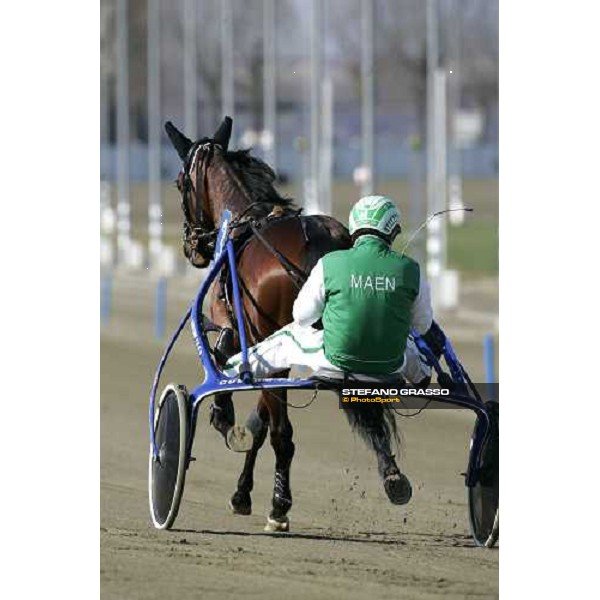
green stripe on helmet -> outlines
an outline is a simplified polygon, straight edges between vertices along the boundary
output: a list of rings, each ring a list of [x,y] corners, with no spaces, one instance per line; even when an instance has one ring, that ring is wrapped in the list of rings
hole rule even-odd
[[[391,199],[385,196],[367,196],[360,199],[351,210],[349,222],[350,230],[351,234],[359,229],[366,228],[375,229],[386,235],[390,235],[395,226],[400,224],[400,213],[395,204]]]

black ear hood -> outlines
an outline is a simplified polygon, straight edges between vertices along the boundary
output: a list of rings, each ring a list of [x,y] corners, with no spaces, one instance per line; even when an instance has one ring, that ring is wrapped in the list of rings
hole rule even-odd
[[[178,130],[170,120],[165,123],[165,130],[173,146],[177,152],[181,160],[185,161],[188,153],[193,144],[193,142]]]
[[[214,142],[218,144],[222,147],[224,151],[227,151],[228,145],[231,137],[232,129],[232,120],[230,116],[225,116],[222,122],[218,128],[214,135]]]

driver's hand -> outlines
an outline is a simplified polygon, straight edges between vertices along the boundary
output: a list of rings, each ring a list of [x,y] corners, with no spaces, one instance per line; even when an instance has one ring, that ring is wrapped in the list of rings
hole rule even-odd
[[[438,360],[441,357],[444,351],[446,339],[445,335],[439,326],[434,320],[432,323],[428,331],[422,336]]]

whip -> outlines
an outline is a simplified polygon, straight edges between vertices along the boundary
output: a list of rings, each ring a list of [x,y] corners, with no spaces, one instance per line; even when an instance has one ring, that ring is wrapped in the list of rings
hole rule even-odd
[[[430,215],[412,234],[404,246],[401,252],[402,257],[410,244],[421,230],[428,225],[431,220],[436,217],[448,213],[458,211],[474,212],[473,208],[460,207],[460,208],[447,209],[436,212]]]

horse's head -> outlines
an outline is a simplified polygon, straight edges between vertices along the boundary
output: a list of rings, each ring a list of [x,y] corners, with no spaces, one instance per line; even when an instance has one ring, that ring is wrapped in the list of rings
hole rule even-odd
[[[223,209],[228,208],[236,218],[263,217],[270,213],[275,206],[288,207],[293,205],[291,199],[281,197],[274,187],[275,173],[266,163],[246,150],[228,151],[232,128],[232,119],[226,116],[212,138],[204,137],[194,143],[179,131],[170,121],[165,124],[166,131],[183,164],[177,179],[177,186],[182,195],[182,204],[184,215],[184,254],[194,266],[201,268],[207,266],[214,255],[217,228]]]
[[[226,116],[212,138],[205,137],[193,142],[177,129],[170,121],[165,124],[165,129],[170,140],[182,161],[183,166],[177,177],[177,186],[182,196],[182,206],[184,214],[183,246],[185,255],[195,267],[202,268],[208,265],[213,256],[216,233],[217,208],[211,197],[211,187],[208,177],[208,169],[214,159],[220,157],[227,152],[232,129],[232,119]]]

